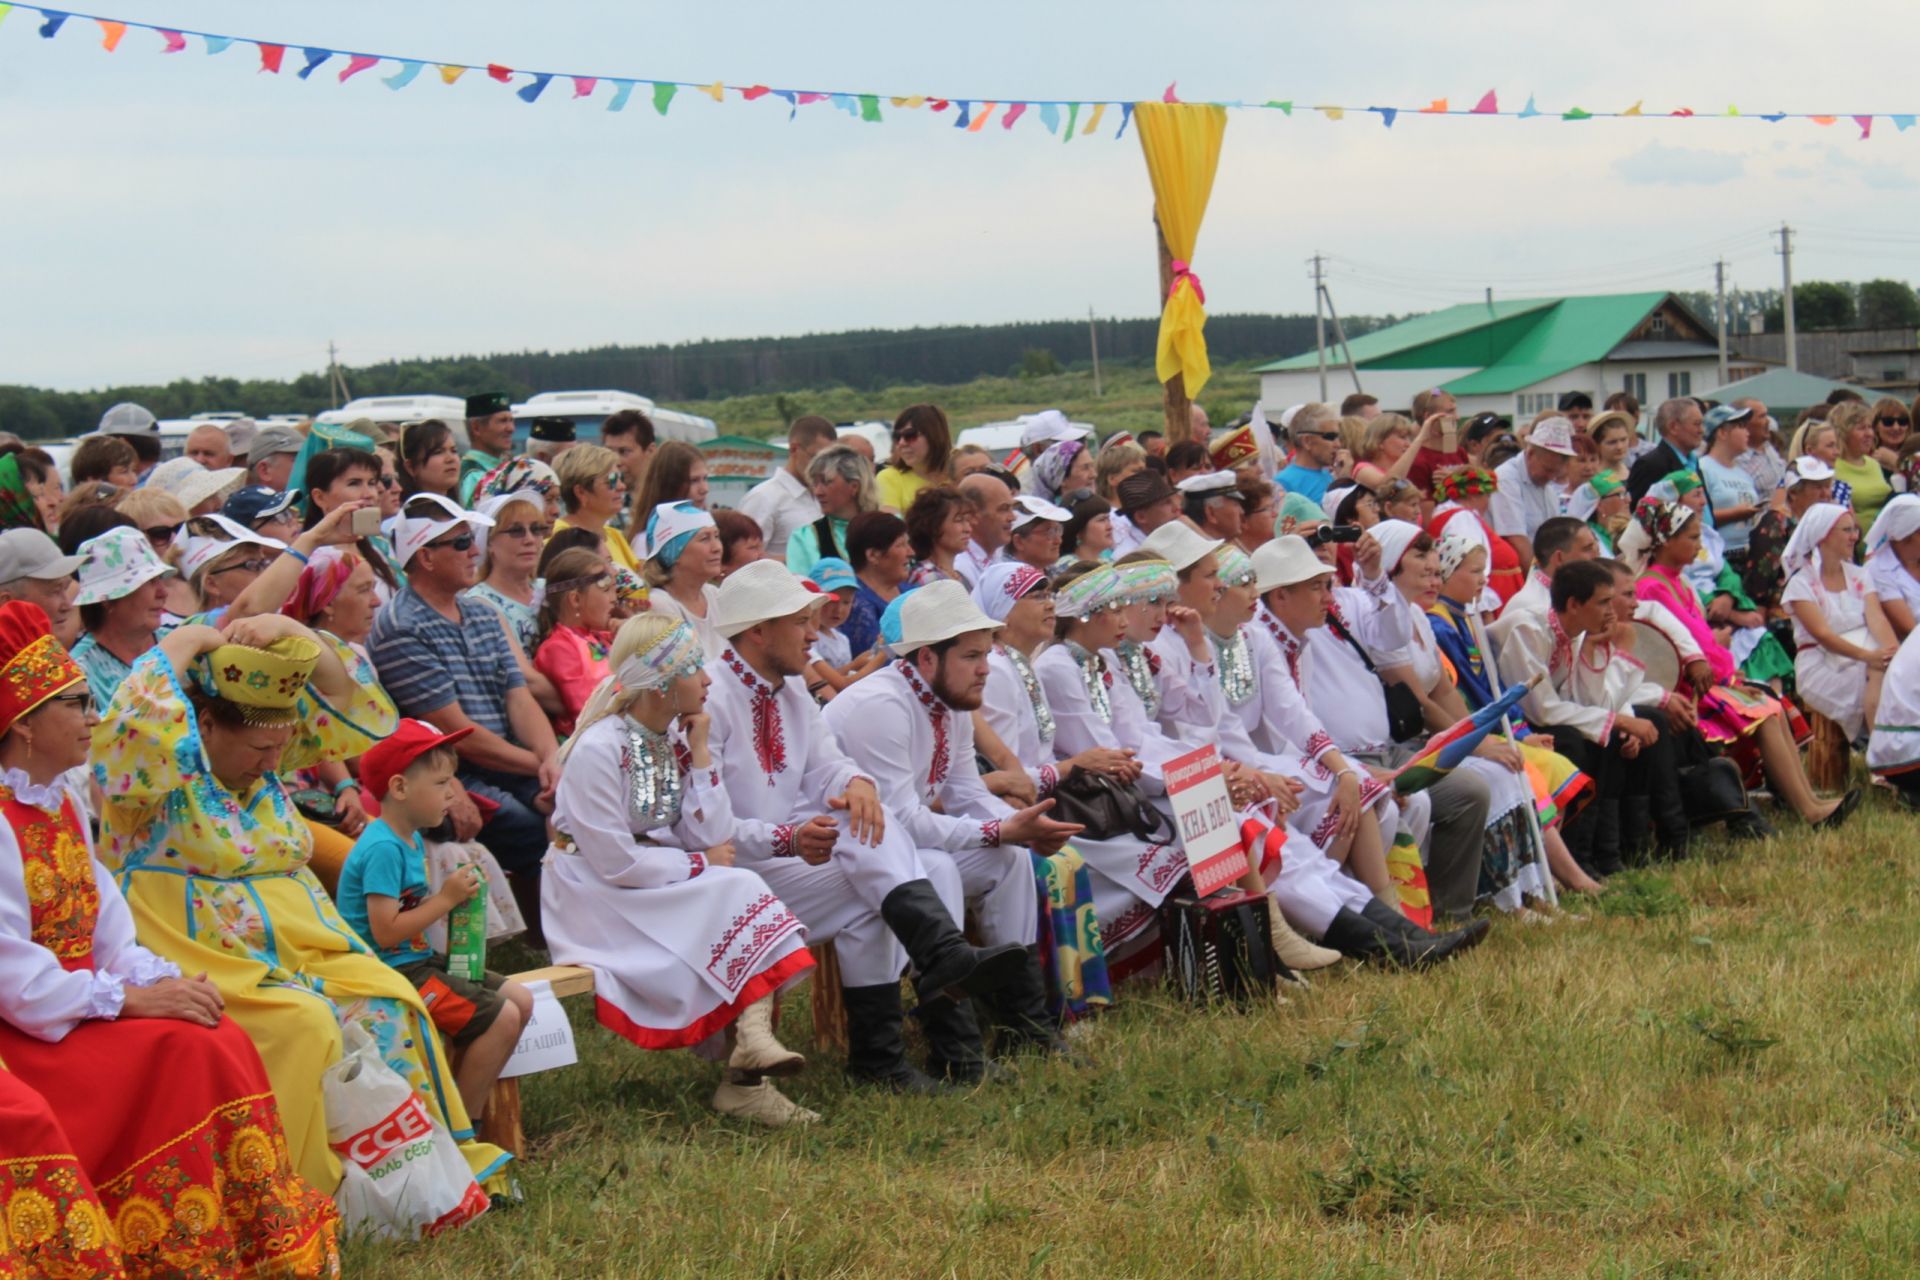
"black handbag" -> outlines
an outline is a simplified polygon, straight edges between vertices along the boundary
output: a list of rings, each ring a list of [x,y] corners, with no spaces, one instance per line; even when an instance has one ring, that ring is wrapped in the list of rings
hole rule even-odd
[[[1131,837],[1150,844],[1172,844],[1177,837],[1170,821],[1148,801],[1136,786],[1088,769],[1076,768],[1057,784],[1052,794],[1054,804],[1052,818],[1084,827],[1085,837],[1096,840]]]
[[[1403,681],[1388,682],[1380,676],[1375,664],[1363,645],[1356,640],[1342,623],[1330,613],[1326,624],[1332,632],[1351,647],[1369,671],[1380,683],[1384,692],[1390,738],[1396,743],[1407,742],[1424,736],[1426,729],[1424,709],[1414,691]]]
[[[1745,815],[1749,812],[1749,799],[1737,764],[1723,757],[1717,757],[1697,765],[1681,767],[1678,771],[1680,791],[1689,823],[1706,824]]]

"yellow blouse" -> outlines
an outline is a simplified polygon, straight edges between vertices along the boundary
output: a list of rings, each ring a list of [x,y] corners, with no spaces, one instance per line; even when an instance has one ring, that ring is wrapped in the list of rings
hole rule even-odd
[[[611,565],[624,568],[638,574],[642,565],[632,546],[621,531],[608,525],[600,531]],[[553,531],[557,533],[572,526],[563,518],[555,521]]]

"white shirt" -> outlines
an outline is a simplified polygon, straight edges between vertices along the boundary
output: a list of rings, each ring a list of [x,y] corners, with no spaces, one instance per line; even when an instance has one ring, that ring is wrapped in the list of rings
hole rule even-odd
[[[977,771],[971,712],[954,710],[902,662],[896,662],[862,679],[837,695],[823,713],[826,725],[837,733],[855,762],[877,781],[880,799],[917,848],[954,852],[999,846],[1001,820],[1014,811],[988,792]]]
[[[99,897],[92,946],[93,968],[67,971],[53,952],[32,940],[32,913],[17,836],[10,824],[0,823],[0,1018],[25,1034],[47,1042],[58,1042],[87,1018],[116,1018],[122,1010],[125,990],[180,976],[179,968],[137,943],[133,918],[114,878],[96,859],[86,824],[86,806],[79,793],[69,792],[65,776],[46,788],[35,787],[21,770],[8,770],[0,778],[23,803],[54,810],[63,794],[73,794],[78,830]]]
[[[1126,516],[1115,510],[1110,519],[1110,524],[1113,542],[1113,557],[1117,559],[1138,549],[1147,536]]]
[[[968,546],[955,560],[955,575],[971,589],[976,585],[981,574],[992,561],[994,556],[981,547],[977,541],[970,540]]]
[[[1552,486],[1535,485],[1528,475],[1524,450],[1494,470],[1499,487],[1489,500],[1488,521],[1500,537],[1524,536],[1530,539],[1544,521],[1559,513]]]
[[[707,707],[711,720],[709,747],[736,817],[732,838],[743,862],[794,855],[794,827],[828,811],[827,797],[842,795],[853,778],[868,776],[846,756],[800,677],[789,677],[773,688],[728,647],[706,668],[711,679]]]
[[[1329,624],[1310,629],[1306,642],[1314,658],[1302,668],[1309,705],[1342,751],[1379,752],[1392,744],[1383,685],[1356,649],[1333,632]],[[1371,654],[1396,652],[1411,643],[1411,609],[1385,575],[1359,588],[1335,588],[1332,607],[1339,611],[1354,639]]]
[[[1024,768],[1035,784],[1038,798],[1043,798],[1051,794],[1058,783],[1051,722],[1044,736],[1034,703],[1036,697],[1045,705],[1046,696],[1035,676],[1035,694],[1029,694],[1013,659],[1002,646],[996,646],[989,658],[989,673],[981,710],[989,726]]]
[[[769,553],[782,558],[791,535],[797,529],[820,519],[822,512],[808,487],[783,465],[774,475],[752,488],[736,509],[755,520],[762,530],[764,548]]]
[[[717,598],[717,588],[709,584],[702,588],[706,609],[705,617],[696,616],[661,587],[649,592],[649,609],[685,621],[694,631],[701,643],[708,662],[713,662],[727,645],[716,629],[713,622]]]

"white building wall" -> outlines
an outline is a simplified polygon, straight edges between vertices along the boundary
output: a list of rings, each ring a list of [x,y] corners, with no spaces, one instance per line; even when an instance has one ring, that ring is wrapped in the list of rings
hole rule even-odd
[[[1414,396],[1420,392],[1475,371],[1472,367],[1418,370],[1359,370],[1363,391],[1378,398],[1384,409],[1405,413],[1410,407]],[[1275,420],[1288,406],[1320,400],[1318,372],[1312,369],[1303,371],[1269,372],[1261,375],[1261,398],[1269,420]],[[1335,408],[1353,390],[1353,378],[1346,368],[1329,366],[1327,382],[1327,399]]]

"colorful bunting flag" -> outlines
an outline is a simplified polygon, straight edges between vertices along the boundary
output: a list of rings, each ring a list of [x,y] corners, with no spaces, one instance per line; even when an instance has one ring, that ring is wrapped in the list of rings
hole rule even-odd
[[[936,114],[957,107],[953,127],[978,134],[998,112],[1002,131],[1010,131],[1028,111],[1036,112],[1045,130],[1067,142],[1100,129],[1108,106],[1120,106],[1121,118],[1112,138],[1123,138],[1131,125],[1134,99],[1101,101],[945,99],[919,94],[888,96],[886,100],[899,109],[927,108]],[[773,95],[788,104],[790,120],[797,118],[798,107],[826,101],[861,122],[882,123],[881,94],[852,91],[804,91],[774,88],[762,83],[736,87],[720,79],[700,85],[683,81],[609,78],[615,87],[607,110],[623,110],[637,84],[650,84],[655,111],[664,116],[679,89],[687,86],[723,104],[730,88],[745,102]],[[1644,117],[1644,98],[1621,111],[1594,113],[1577,106],[1558,112],[1542,112],[1531,92],[1520,111],[1501,111],[1497,89],[1488,89],[1470,109],[1455,111],[1444,96],[1422,107],[1318,105],[1312,109],[1330,121],[1341,121],[1349,109],[1374,113],[1389,130],[1404,111],[1446,116],[1510,116],[1525,120],[1555,113],[1563,121]],[[115,53],[129,30],[149,30],[161,38],[164,53],[182,53],[191,34],[203,39],[209,56],[226,51],[237,37],[175,29],[147,23],[35,6],[42,39],[54,39],[70,17],[98,25],[103,49]],[[394,91],[410,86],[430,60],[386,54],[354,53],[315,45],[299,47],[304,60],[296,75],[304,81],[336,56],[346,60],[335,80],[342,83],[388,60],[396,69],[383,82]],[[467,70],[481,70],[494,81],[511,85],[516,75],[528,77],[515,91],[525,103],[536,103],[553,79],[563,75],[572,83],[571,99],[592,98],[602,77],[569,72],[517,71],[503,63],[486,63],[484,67],[435,62],[443,84],[454,85]],[[1827,128],[1846,118],[1859,126],[1861,140],[1870,140],[1877,113],[1838,115],[1774,112],[1752,117],[1770,123],[1799,118]],[[251,39],[259,54],[258,72],[280,74],[289,44]],[[1231,109],[1271,109],[1292,117],[1294,100],[1270,99],[1258,104],[1235,101],[1216,104]],[[1920,114],[1883,114],[1902,133],[1912,128]],[[1171,104],[1183,103],[1176,80],[1165,85],[1159,101]],[[1682,106],[1654,118],[1681,120],[1696,118],[1694,109]],[[1729,104],[1720,118],[1746,118],[1736,105]],[[0,0],[0,21],[16,7],[14,0]]]

